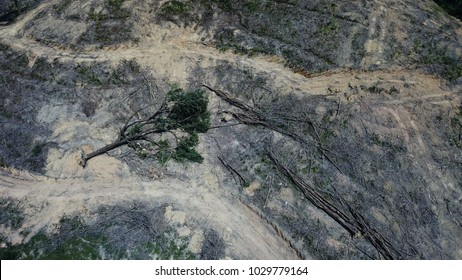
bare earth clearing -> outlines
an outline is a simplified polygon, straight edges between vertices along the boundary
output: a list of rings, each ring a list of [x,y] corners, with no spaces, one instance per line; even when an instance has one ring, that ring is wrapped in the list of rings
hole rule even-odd
[[[404,241],[402,258],[462,258],[462,214],[461,148],[448,145],[450,125],[443,121],[459,117],[462,102],[461,87],[425,71],[399,65],[368,70],[372,66],[386,63],[384,47],[388,23],[396,16],[386,4],[379,1],[369,20],[369,39],[364,42],[365,53],[359,69],[339,68],[323,72],[299,74],[284,65],[284,58],[262,54],[250,56],[220,50],[201,41],[203,34],[191,27],[181,27],[170,23],[162,25],[142,21],[137,28],[148,35],[135,44],[130,42],[99,48],[90,47],[75,49],[41,41],[24,34],[27,24],[52,5],[52,1],[46,1],[11,24],[0,28],[0,43],[26,56],[30,70],[42,59],[51,64],[82,64],[103,63],[115,68],[123,60],[134,60],[156,78],[185,88],[205,84],[231,92],[243,81],[230,79],[229,86],[213,70],[223,66],[251,72],[252,80],[265,76],[265,87],[284,98],[289,96],[310,103],[321,139],[324,126],[339,124],[330,130],[330,140],[341,135],[359,146],[365,148],[351,159],[360,180],[346,169],[341,156],[335,157],[337,168],[315,155],[308,168],[314,176],[312,182],[326,193],[337,191],[349,202],[365,200],[364,215],[397,247]],[[281,154],[287,151],[284,143],[276,145],[283,135],[275,132],[252,131],[256,136],[245,141],[242,137],[246,132],[241,125],[213,129],[200,137],[199,151],[205,157],[202,164],[186,164],[171,162],[164,166],[146,164],[138,168],[135,161],[125,157],[126,150],[117,150],[90,160],[84,170],[78,163],[82,151],[89,152],[114,141],[121,125],[112,121],[117,117],[114,108],[122,108],[127,92],[120,90],[109,96],[109,90],[101,88],[101,101],[92,115],[85,117],[79,105],[71,102],[45,102],[34,111],[33,121],[50,129],[48,141],[55,143],[48,148],[42,174],[5,167],[0,170],[0,197],[18,202],[25,218],[18,229],[0,225],[0,232],[9,238],[0,246],[25,243],[39,232],[58,233],[61,217],[79,215],[87,222],[95,221],[101,206],[128,205],[135,201],[162,208],[166,223],[176,231],[176,238],[185,238],[188,251],[200,255],[208,230],[217,232],[225,248],[220,258],[245,259],[380,258],[361,237],[351,237],[325,213],[314,207],[284,180],[258,171],[259,161],[236,159],[242,152],[244,159],[249,153],[245,152],[273,137],[273,147],[281,147]],[[212,124],[218,126],[236,123],[227,111],[234,111],[222,100],[210,91],[209,108],[212,114]],[[243,174],[248,184],[243,188],[217,157],[229,155],[228,162]],[[309,229],[288,229],[291,223],[314,229],[314,223],[322,224],[323,242],[307,238]],[[408,226],[417,220],[422,221],[424,211],[431,211],[432,224]],[[298,152],[300,167],[305,158],[295,145],[294,155],[287,153],[288,166]],[[318,179],[314,165],[317,159],[319,172],[334,169],[322,180]],[[407,181],[393,181],[407,172],[416,175]],[[76,85],[76,91],[85,92],[85,85]],[[340,145],[330,145],[317,139],[331,150]],[[15,91],[5,83],[1,90]],[[225,70],[223,76],[232,76],[235,72]],[[417,241],[403,236],[419,236]],[[425,207],[419,208],[420,199],[425,202]],[[436,118],[443,118],[442,124],[436,123]],[[329,252],[324,256],[316,250]]]

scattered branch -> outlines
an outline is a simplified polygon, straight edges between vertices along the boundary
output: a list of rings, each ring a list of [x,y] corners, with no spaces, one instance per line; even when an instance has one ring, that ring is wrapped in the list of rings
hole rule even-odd
[[[385,259],[402,259],[401,255],[397,249],[371,226],[369,224],[360,213],[348,206],[348,212],[343,211],[338,207],[328,200],[313,187],[304,181],[291,170],[280,162],[270,150],[267,154],[278,170],[292,181],[292,182],[314,206],[320,209],[332,218],[344,228],[352,237],[365,237],[377,250]]]

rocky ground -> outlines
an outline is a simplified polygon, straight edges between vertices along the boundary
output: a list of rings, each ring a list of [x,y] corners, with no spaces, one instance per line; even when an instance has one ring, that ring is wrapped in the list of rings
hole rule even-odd
[[[0,96],[0,156],[1,258],[105,259],[227,259],[462,259],[462,80],[462,24],[431,1],[300,1],[290,0],[266,1],[188,0],[180,1],[134,0],[35,1],[7,17],[6,5],[0,7]],[[208,97],[212,128],[199,135],[198,151],[204,159],[202,163],[175,162],[159,163],[154,154],[141,154],[125,145],[90,160],[85,168],[78,164],[81,156],[115,141],[124,123],[146,104],[157,104],[173,86],[187,90],[202,89]]]

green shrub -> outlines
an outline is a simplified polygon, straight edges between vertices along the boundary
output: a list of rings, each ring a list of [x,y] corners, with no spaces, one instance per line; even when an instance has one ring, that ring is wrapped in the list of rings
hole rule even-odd
[[[161,6],[160,10],[160,14],[165,17],[179,15],[183,15],[189,12],[190,8],[188,4],[184,2],[174,0],[165,3]]]

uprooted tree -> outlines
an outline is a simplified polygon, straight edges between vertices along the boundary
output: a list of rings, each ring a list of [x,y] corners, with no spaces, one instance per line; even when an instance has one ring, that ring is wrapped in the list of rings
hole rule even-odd
[[[83,154],[80,163],[84,168],[88,160],[99,155],[106,153],[116,148],[126,145],[135,150],[140,157],[154,156],[162,165],[171,159],[182,162],[185,161],[202,162],[203,158],[195,149],[199,141],[198,133],[206,133],[210,126],[210,114],[207,109],[208,103],[208,99],[202,90],[198,89],[197,90],[185,91],[180,88],[174,88],[162,97],[161,101],[154,104],[149,104],[136,112],[130,116],[125,124],[121,129],[117,141],[88,154]],[[134,120],[135,116],[140,116],[140,112],[152,110],[147,117]]]

